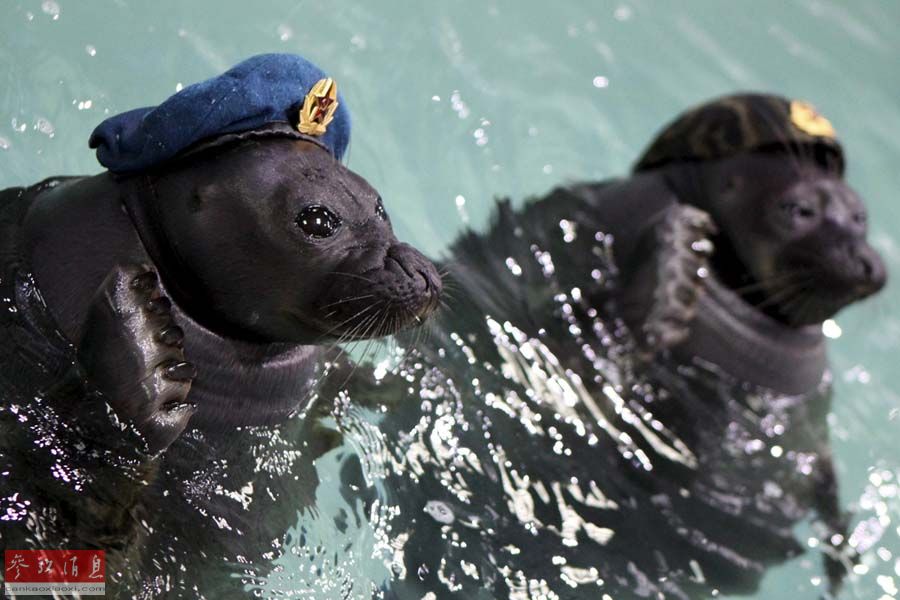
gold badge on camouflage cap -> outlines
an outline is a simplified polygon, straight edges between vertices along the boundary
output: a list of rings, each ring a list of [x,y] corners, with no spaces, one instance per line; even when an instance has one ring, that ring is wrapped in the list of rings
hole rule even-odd
[[[336,82],[331,78],[326,78],[318,81],[306,96],[300,112],[300,117],[298,128],[301,133],[314,136],[319,136],[325,134],[328,124],[333,120],[335,112],[338,106]]]
[[[797,100],[793,100],[790,105],[790,118],[792,123],[800,130],[810,135],[820,137],[835,138],[835,132],[831,123],[823,116],[808,102]]]

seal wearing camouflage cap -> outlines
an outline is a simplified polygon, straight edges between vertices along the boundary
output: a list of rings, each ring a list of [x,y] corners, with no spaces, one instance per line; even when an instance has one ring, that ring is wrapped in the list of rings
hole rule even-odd
[[[730,371],[745,372],[748,360],[756,376],[749,379],[788,392],[802,392],[819,382],[826,365],[820,325],[844,307],[877,292],[886,282],[882,260],[866,240],[866,209],[860,197],[844,182],[845,156],[831,123],[807,102],[762,94],[739,94],[718,99],[689,110],[663,129],[635,165],[635,178],[658,178],[674,202],[652,235],[659,246],[654,274],[643,276],[655,282],[654,302],[641,325],[651,349],[682,346],[693,356],[699,356]],[[780,364],[772,353],[787,350]]]
[[[622,180],[575,186],[554,191],[543,203],[573,202],[583,207],[600,229],[613,237],[612,251],[621,276],[616,289],[591,298],[592,305],[600,306],[612,296],[634,335],[648,366],[660,358],[710,371],[746,389],[807,398],[827,389],[827,355],[822,323],[847,306],[879,291],[887,279],[882,259],[867,241],[867,211],[860,197],[844,182],[845,157],[832,125],[808,103],[764,94],[740,94],[714,100],[687,111],[662,130],[637,162],[632,176]],[[838,510],[837,487],[827,435],[821,435],[813,451],[817,460],[810,503],[826,526],[826,566],[833,592],[839,586],[847,569],[847,517]],[[720,590],[753,589],[757,580],[740,564],[732,570],[716,562]],[[698,436],[716,440],[720,432],[707,422],[683,425]],[[811,423],[795,424],[794,429],[827,428],[824,411]],[[764,562],[784,560],[775,546],[764,545]],[[722,547],[741,545],[722,531]]]
[[[792,423],[786,434],[801,440],[805,431],[817,431],[808,447],[817,460],[811,474],[809,504],[824,524],[825,565],[832,594],[838,590],[853,555],[846,546],[848,517],[841,513],[825,418],[829,404],[826,349],[822,324],[845,307],[878,292],[887,281],[883,261],[867,241],[867,216],[864,202],[844,180],[845,156],[832,124],[808,102],[771,95],[746,93],[715,99],[685,112],[662,130],[637,162],[632,178],[605,188],[585,186],[599,216],[610,216],[611,231],[620,233],[625,279],[621,297],[629,321],[649,356],[667,351],[678,363],[704,367],[758,393],[760,387],[778,395],[793,394],[807,410],[809,422]],[[622,226],[625,203],[634,207],[643,227]],[[775,545],[762,543],[767,562],[782,560]],[[698,421],[692,428],[715,438],[715,428]],[[757,579],[749,576],[742,585],[755,587]],[[826,398],[820,409],[810,398]],[[733,540],[725,547],[740,547]]]
[[[555,191],[543,202],[576,202],[588,207],[593,219],[614,238],[614,257],[622,274],[619,297],[626,317],[648,358],[664,350],[691,362],[699,359],[742,381],[785,393],[803,393],[819,385],[827,366],[821,323],[846,306],[880,290],[886,277],[882,260],[866,240],[866,209],[861,199],[844,181],[845,156],[830,122],[806,102],[771,95],[747,93],[723,97],[690,109],[663,128],[637,162],[631,178],[573,186]]]
[[[32,275],[60,331],[77,347],[79,359],[91,380],[123,420],[135,424],[153,453],[166,449],[188,424],[230,426],[274,422],[296,411],[314,390],[326,357],[337,342],[385,335],[421,322],[436,307],[442,286],[434,266],[414,248],[397,240],[378,192],[340,162],[350,136],[349,112],[335,80],[301,57],[285,53],[252,57],[219,76],[185,88],[159,105],[119,114],[98,125],[89,142],[108,171],[92,177],[53,178],[35,186],[2,191],[3,209],[16,213],[8,240],[21,240],[21,245],[6,249],[17,273]]]
[[[460,298],[439,317],[438,331],[451,332],[430,355],[442,365],[453,363],[440,352],[462,339],[467,345],[459,372],[470,378],[469,356],[490,356],[520,375],[503,375],[525,386],[534,408],[558,405],[535,372],[555,373],[558,367],[579,390],[572,414],[588,423],[577,435],[552,437],[578,457],[579,438],[609,415],[619,414],[608,450],[597,444],[597,454],[577,461],[578,481],[595,480],[612,504],[643,507],[631,518],[620,516],[597,522],[614,523],[615,533],[594,556],[580,556],[569,564],[615,564],[610,580],[628,571],[641,574],[631,585],[642,594],[684,598],[753,592],[767,568],[803,550],[791,534],[795,524],[813,514],[824,523],[822,538],[833,589],[845,573],[848,518],[841,513],[828,438],[829,402],[822,321],[845,306],[876,292],[885,282],[884,266],[866,240],[865,206],[843,180],[844,156],[830,123],[806,103],[762,94],[744,94],[714,100],[689,111],[662,129],[628,178],[563,186],[519,209],[502,202],[488,232],[466,232],[454,243],[447,275]],[[629,451],[627,465],[605,464],[625,436],[643,440],[652,472]],[[745,440],[777,448],[784,461],[766,462]],[[511,439],[497,431],[506,421],[520,434],[517,411],[492,423],[493,439]],[[692,466],[675,450],[682,442],[697,462]],[[515,460],[533,474],[542,468],[520,457]],[[592,405],[609,409],[601,418]],[[799,455],[810,468],[797,468]]]

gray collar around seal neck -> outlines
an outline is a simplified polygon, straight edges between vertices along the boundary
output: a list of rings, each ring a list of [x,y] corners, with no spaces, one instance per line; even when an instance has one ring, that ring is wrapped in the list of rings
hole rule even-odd
[[[737,380],[780,393],[791,395],[808,393],[816,389],[822,381],[828,366],[825,339],[819,325],[811,325],[800,328],[790,327],[755,309],[712,275],[705,282],[705,293],[700,295],[697,311],[688,340],[678,348],[677,352],[716,366]]]
[[[185,331],[184,344],[186,358],[196,366],[198,374],[191,386],[189,400],[197,404],[197,411],[191,419],[191,424],[206,429],[227,429],[234,426],[269,425],[278,424],[303,411],[309,404],[327,372],[326,361],[329,352],[321,346],[284,343],[261,344],[225,338],[207,329],[189,316],[178,305],[173,305],[173,315],[177,323]]]

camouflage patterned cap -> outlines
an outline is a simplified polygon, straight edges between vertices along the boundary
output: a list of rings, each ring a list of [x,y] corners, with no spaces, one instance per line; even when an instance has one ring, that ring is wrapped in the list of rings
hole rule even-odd
[[[698,161],[724,158],[748,151],[785,151],[807,156],[842,175],[844,171],[844,158],[841,146],[829,121],[818,113],[812,105],[803,101],[786,99],[775,95],[747,93],[722,97],[689,109],[664,128],[657,136],[634,167],[634,171],[646,171],[669,163]]]

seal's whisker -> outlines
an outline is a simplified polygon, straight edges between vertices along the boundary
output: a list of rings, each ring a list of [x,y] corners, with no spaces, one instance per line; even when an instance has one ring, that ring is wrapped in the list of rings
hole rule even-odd
[[[342,345],[349,339],[360,329],[367,319],[363,319],[362,321],[346,331],[345,331],[328,347],[328,351],[331,351],[339,347],[340,349],[338,356],[339,357],[343,354],[344,350]]]
[[[812,280],[810,277],[805,280],[787,283],[779,287],[768,294],[759,301],[751,304],[757,308],[760,309],[781,304],[784,304],[785,299],[789,298],[799,291],[807,291]]]
[[[782,312],[790,312],[791,323],[796,325],[804,321],[810,310],[816,300],[815,294],[809,292],[800,295],[792,302],[786,308],[782,308]]]
[[[358,344],[371,338],[373,334],[373,329],[372,325],[376,322],[384,308],[383,308],[378,311],[373,312],[360,327],[354,330],[353,340],[354,350]]]
[[[365,347],[359,360],[359,364],[363,364],[371,360],[371,357],[367,356],[372,349],[377,350],[377,347],[380,342],[377,338],[373,337],[368,339],[368,341]]]
[[[354,362],[349,372],[344,380],[336,389],[339,390],[343,389],[354,373],[357,367],[358,363]],[[354,332],[365,324],[369,323],[375,317],[370,315],[360,324],[354,328]],[[335,358],[335,362],[346,353],[346,348],[342,345],[336,359]],[[355,343],[353,347],[355,348]],[[356,343],[358,343],[358,339]]]
[[[450,273],[454,266],[460,263],[460,260],[451,255],[449,256],[446,255],[440,258],[440,265],[439,272],[442,276]]]
[[[374,285],[376,282],[371,279],[359,274],[350,273],[344,272],[334,271],[330,274],[335,275],[344,276],[352,278],[356,278],[367,282]]]
[[[775,305],[784,305],[786,301],[792,298],[799,293],[805,293],[809,291],[808,286],[811,279],[807,279],[806,281],[798,282],[784,286],[768,296],[762,301],[754,305],[757,309],[761,309]]]
[[[411,351],[417,351],[422,344],[427,342],[433,328],[433,322],[429,321],[422,325],[418,330],[410,348]]]
[[[770,295],[763,297],[760,301],[750,304],[760,311],[771,306],[783,305],[786,301],[791,299],[799,293],[805,290],[804,284],[795,285],[785,286]]]
[[[374,328],[374,332],[379,336],[384,335],[388,333],[392,333],[392,330],[389,331],[384,329],[385,322],[389,320],[389,317],[392,317],[390,309],[390,305],[388,305],[382,313],[382,317],[377,327]]]
[[[353,328],[349,334],[344,340],[344,344],[341,349],[347,348],[350,351],[355,351],[356,348],[361,342],[366,340],[370,331],[371,325],[377,318],[377,314],[371,314]]]
[[[353,301],[374,297],[375,294],[367,294],[344,298],[340,299],[340,300],[323,305],[321,308],[328,308],[340,304]]]
[[[330,335],[350,321],[358,318],[367,312],[378,306],[377,302],[376,304],[371,304],[344,320],[330,328],[319,336],[320,340]],[[330,347],[330,349],[349,340],[360,330],[360,323],[358,323],[348,330],[341,333],[338,338]]]
[[[441,295],[440,300],[444,300],[445,299],[455,301],[456,299],[456,293],[458,290],[454,288],[447,288],[445,287]]]
[[[367,312],[379,306],[380,303],[375,303],[367,306],[327,330],[320,335],[319,339],[326,337],[342,327],[349,322],[360,317]]]
[[[458,301],[457,290],[453,289],[449,289],[445,288],[442,293],[438,300],[441,301],[447,301],[455,303],[459,302]]]
[[[377,329],[376,323],[384,319],[384,316],[388,309],[388,306],[385,306],[371,316],[359,337],[357,344],[366,341],[366,349],[371,344],[374,338],[378,337],[379,333]],[[365,354],[365,349],[363,354]]]
[[[362,364],[370,346],[376,340],[373,338],[368,338],[367,345],[364,349],[362,355],[359,360],[355,361],[349,372],[343,382],[338,387],[338,389],[343,389],[347,384],[355,373],[360,364]],[[385,309],[380,315],[377,313],[369,316],[365,321],[366,327],[362,336],[358,339],[352,348],[355,350],[357,344],[366,339],[373,330],[373,325],[379,316],[383,317],[389,312]]]
[[[791,321],[793,325],[798,325],[807,319],[804,318],[809,314],[809,310],[815,300],[814,296],[810,294],[807,294],[796,310],[792,310]]]
[[[812,274],[804,270],[794,270],[777,275],[742,286],[733,289],[734,293],[741,294],[767,288],[782,283],[789,282],[793,279],[800,277],[807,277]]]
[[[330,353],[337,347],[339,352],[330,361],[335,369],[339,369],[339,362],[346,352],[346,348],[342,344],[365,326],[373,316],[369,316],[353,327],[346,331],[332,344],[326,349],[326,353]],[[317,382],[317,385],[322,383],[331,373],[331,368],[326,368]],[[346,383],[346,379],[343,384],[337,389],[340,389]]]

